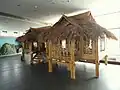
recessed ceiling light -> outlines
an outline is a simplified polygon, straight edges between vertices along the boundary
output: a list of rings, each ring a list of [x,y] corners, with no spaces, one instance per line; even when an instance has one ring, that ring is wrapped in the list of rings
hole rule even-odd
[[[67,0],[67,2],[70,2],[70,0]]]
[[[38,8],[38,6],[34,6],[34,8]]]
[[[20,4],[16,5],[19,6],[20,6]]]
[[[64,1],[60,1],[64,3],[65,2],[70,2],[70,0],[62,0]]]

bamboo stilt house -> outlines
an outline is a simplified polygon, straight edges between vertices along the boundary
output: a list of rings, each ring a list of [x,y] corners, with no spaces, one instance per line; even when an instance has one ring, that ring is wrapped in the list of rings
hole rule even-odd
[[[52,27],[48,26],[47,27],[35,28],[30,28],[26,34],[25,35],[26,37],[28,42],[30,42],[29,45],[30,48],[31,46],[31,49],[29,48],[32,53],[31,54],[31,63],[32,65],[34,61],[40,62],[38,61],[40,61],[42,56],[41,57],[41,53],[40,46],[41,48],[41,43],[45,43],[42,41],[42,37],[38,39],[40,40],[37,39],[39,38],[37,38],[39,34],[43,35],[44,34]],[[35,43],[37,47],[34,47],[34,45]]]
[[[37,28],[30,28],[27,33],[23,36],[17,38],[17,41],[21,42],[25,45],[23,45],[24,49],[27,54],[31,55],[31,57],[30,61],[32,65],[34,61],[35,61],[39,62],[37,61],[41,60],[40,50],[40,46],[43,41],[42,40],[42,36],[38,41],[38,38],[37,38],[39,34],[43,34],[48,31],[51,27],[49,26],[45,27]],[[24,37],[24,42],[23,40]]]
[[[87,12],[82,14],[81,14],[73,16],[68,17],[64,15],[63,15],[57,23],[56,22],[48,33],[47,31],[47,35],[41,34],[39,34],[38,39],[39,37],[38,41],[43,35],[43,40],[46,41],[47,41],[48,53],[48,60],[49,72],[52,72],[52,62],[53,60],[57,62],[55,63],[65,63],[67,66],[70,73],[72,79],[75,79],[75,61],[84,60],[85,60],[88,62],[94,63],[96,67],[96,77],[99,77],[99,68],[98,51],[98,39],[104,36],[105,36],[108,38],[114,39],[117,40],[117,39],[112,33],[108,31],[104,28],[97,24],[92,16],[90,11]],[[63,45],[66,47],[62,47],[62,41],[65,40],[65,44]]]

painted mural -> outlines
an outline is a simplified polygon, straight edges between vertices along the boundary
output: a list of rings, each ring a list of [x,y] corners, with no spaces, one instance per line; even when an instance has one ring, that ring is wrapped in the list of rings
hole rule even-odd
[[[16,38],[14,37],[6,37],[0,36],[0,56],[3,55],[16,54],[18,52],[17,49],[19,44],[20,43],[16,42]]]

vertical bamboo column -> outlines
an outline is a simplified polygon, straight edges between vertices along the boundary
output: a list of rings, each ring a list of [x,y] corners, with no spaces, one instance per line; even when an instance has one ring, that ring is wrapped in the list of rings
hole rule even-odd
[[[41,44],[42,43],[38,41],[37,44],[38,49],[37,47],[38,51],[40,51]],[[37,52],[36,54],[38,54]]]
[[[71,58],[71,64],[70,62],[71,66],[70,64],[71,70],[71,79],[75,79],[75,54],[74,56],[75,49],[74,51],[75,47],[75,40],[72,40],[71,43],[70,48],[71,46],[70,50]]]
[[[47,61],[48,63],[49,53],[49,44],[47,40],[46,45],[46,53]]]
[[[71,63],[69,59],[70,55],[69,56],[70,52],[70,41],[68,39],[67,42],[66,46],[68,50],[67,56],[68,54],[67,58],[68,56],[67,61],[67,70],[70,71],[71,69],[71,64],[69,63]]]
[[[32,57],[33,59],[32,50],[32,44],[34,43],[30,42],[29,45],[29,49],[30,59],[30,63],[33,63]]]
[[[96,77],[99,77],[99,63],[98,50],[98,38],[95,43],[96,51],[96,57],[95,61],[96,71]]]
[[[22,42],[22,60],[25,60],[25,42]]]
[[[60,42],[59,40],[55,47],[56,58],[56,62],[55,63],[57,67],[58,67],[58,66],[60,59],[61,54],[60,51]]]
[[[48,60],[48,72],[52,72],[52,58],[51,54],[52,50],[50,49],[52,49],[52,45],[51,41],[48,41],[48,57],[49,55]]]
[[[80,39],[81,43],[79,44],[80,48],[80,52],[81,58],[83,57],[84,53],[84,41],[83,37],[80,37]]]
[[[32,42],[30,42],[29,45],[29,50],[31,53],[32,49]]]
[[[24,44],[25,42],[20,43],[22,44],[22,48],[23,50],[25,45]]]
[[[59,63],[59,62],[61,59],[61,50],[60,41],[59,39],[56,47],[57,50],[56,51],[57,56],[55,57],[57,57],[56,64],[57,68]]]

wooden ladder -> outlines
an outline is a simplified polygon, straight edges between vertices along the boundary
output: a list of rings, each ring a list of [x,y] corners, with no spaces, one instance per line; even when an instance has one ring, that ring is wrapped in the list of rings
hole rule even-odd
[[[35,52],[31,54],[31,64],[35,63],[33,62],[39,63],[42,59],[41,53],[39,52],[35,53],[37,52]],[[35,55],[34,56],[34,54],[35,54]]]

